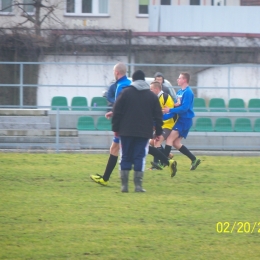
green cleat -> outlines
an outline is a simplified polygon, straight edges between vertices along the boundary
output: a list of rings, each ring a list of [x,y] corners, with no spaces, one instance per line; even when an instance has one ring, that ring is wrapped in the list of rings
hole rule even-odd
[[[98,174],[94,175],[91,175],[90,178],[91,180],[103,186],[107,186],[109,181],[106,181],[102,178],[104,177]]]
[[[176,161],[171,159],[170,161],[169,159],[169,164],[171,175],[171,177],[174,177],[176,175],[177,171],[177,162]]]
[[[154,162],[151,162],[151,164],[155,169],[159,170],[163,170],[164,166],[165,165],[162,165],[159,161],[158,163]]]
[[[191,164],[190,170],[195,170],[200,163],[201,163],[201,160],[199,159],[195,159],[197,160],[194,160]]]

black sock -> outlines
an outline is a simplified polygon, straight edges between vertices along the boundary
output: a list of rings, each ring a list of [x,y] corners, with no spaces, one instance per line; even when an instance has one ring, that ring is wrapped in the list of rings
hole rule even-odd
[[[172,146],[166,145],[165,144],[164,153],[166,157],[168,157],[171,151]]]
[[[149,146],[149,151],[147,152],[155,157],[157,157],[161,162],[162,163],[169,166],[168,158],[156,148],[151,146]]]
[[[156,147],[156,149],[158,149],[162,154],[164,150],[162,146],[160,147]],[[155,156],[153,161],[156,163],[160,162],[158,161],[160,160],[156,157]]]
[[[111,153],[107,163],[106,169],[103,176],[104,181],[108,181],[117,163],[118,156],[115,156],[113,155]]]
[[[196,160],[196,158],[183,144],[182,147],[178,150],[185,155],[192,161]]]

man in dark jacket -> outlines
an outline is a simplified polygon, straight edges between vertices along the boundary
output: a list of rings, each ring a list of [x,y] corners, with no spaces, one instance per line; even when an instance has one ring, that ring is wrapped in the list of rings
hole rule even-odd
[[[122,148],[122,157],[120,165],[122,167],[120,171],[122,186],[121,192],[128,192],[128,180],[129,172],[134,164],[134,176],[135,192],[142,192],[146,191],[142,187],[142,182],[145,165],[145,158],[148,152],[149,139],[153,137],[153,126],[155,129],[155,135],[159,137],[162,133],[162,114],[160,104],[157,96],[152,91],[151,93],[149,84],[145,82],[145,74],[140,70],[136,70],[132,76],[133,81],[130,87],[123,90],[116,100],[113,111],[112,126],[112,130],[114,131],[116,136],[120,136]]]

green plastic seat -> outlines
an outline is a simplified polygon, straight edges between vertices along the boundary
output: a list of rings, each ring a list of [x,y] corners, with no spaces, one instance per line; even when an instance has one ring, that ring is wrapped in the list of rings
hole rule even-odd
[[[107,109],[108,104],[107,103],[107,99],[104,97],[93,97],[91,101],[91,105],[92,111],[106,111]]]
[[[52,98],[51,104],[52,110],[57,110],[58,108],[56,107],[60,107],[59,110],[69,110],[68,106],[68,102],[66,97],[62,96],[56,96]]]
[[[254,131],[256,132],[260,132],[260,118],[259,118],[255,120],[254,125]]]
[[[228,118],[217,118],[216,121],[214,129],[217,132],[233,132],[232,123],[230,119]]]
[[[220,98],[212,98],[211,100],[210,98],[209,104],[209,108],[210,112],[227,112],[227,109],[226,108],[224,99]]]
[[[78,118],[77,129],[80,131],[91,131],[96,130],[96,127],[95,126],[93,117],[89,116],[82,116]]]
[[[248,105],[248,111],[251,112],[259,112],[260,114],[260,99],[256,98],[252,99],[250,99]]]
[[[243,99],[239,98],[233,98],[231,99],[230,99],[228,104],[228,108],[230,112],[246,112],[245,104]]]
[[[195,131],[204,132],[210,132],[214,131],[213,128],[212,122],[211,118],[206,118],[208,117],[202,118],[204,117],[200,118],[199,118],[196,120]]]
[[[78,96],[77,97],[73,97],[72,100],[71,105],[71,109],[74,111],[87,111],[89,110],[88,105],[87,99],[86,97]]]
[[[234,127],[234,131],[239,132],[251,132],[253,131],[250,120],[247,118],[237,118],[235,121]]]
[[[206,112],[208,111],[206,107],[206,103],[204,99],[202,98],[194,98],[194,101],[193,108],[195,112]]]
[[[104,131],[110,131],[112,130],[111,119],[108,119],[104,116],[102,116],[98,118],[97,121],[97,130]]]

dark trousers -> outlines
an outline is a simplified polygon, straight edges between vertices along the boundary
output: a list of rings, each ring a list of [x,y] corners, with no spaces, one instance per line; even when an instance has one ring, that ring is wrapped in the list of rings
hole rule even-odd
[[[145,138],[137,137],[126,136],[122,136],[120,137],[121,141],[121,160],[120,167],[121,165],[121,170],[130,170],[132,169],[132,165],[134,165],[134,171],[144,171],[145,167],[145,159],[148,152],[148,145],[149,139]]]

